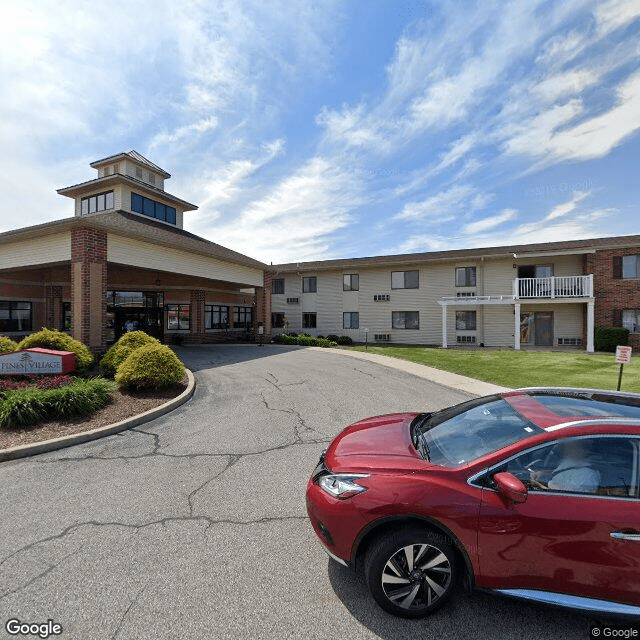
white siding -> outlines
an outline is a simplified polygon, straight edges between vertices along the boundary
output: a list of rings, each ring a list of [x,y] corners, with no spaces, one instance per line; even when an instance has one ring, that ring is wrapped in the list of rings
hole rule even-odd
[[[71,232],[57,234],[8,244],[3,244],[0,250],[0,269],[3,269],[67,261],[71,260]]]
[[[224,262],[214,258],[167,247],[160,249],[153,244],[109,234],[107,255],[109,261],[127,265],[195,276],[242,284],[248,286],[263,286],[263,272],[259,270],[229,262]]]

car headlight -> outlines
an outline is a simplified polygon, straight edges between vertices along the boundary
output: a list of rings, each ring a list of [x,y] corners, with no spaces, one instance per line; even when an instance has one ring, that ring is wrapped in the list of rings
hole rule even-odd
[[[366,488],[356,483],[355,480],[368,477],[368,474],[330,474],[321,476],[318,480],[319,486],[326,492],[332,496],[339,499],[346,499],[362,492],[366,491]]]

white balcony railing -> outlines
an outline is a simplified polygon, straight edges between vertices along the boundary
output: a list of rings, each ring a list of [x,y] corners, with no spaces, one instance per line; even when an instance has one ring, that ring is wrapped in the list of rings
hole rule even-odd
[[[581,298],[593,296],[593,275],[583,275],[581,276],[554,276],[538,278],[516,278],[513,282],[513,294],[515,299],[524,298]]]

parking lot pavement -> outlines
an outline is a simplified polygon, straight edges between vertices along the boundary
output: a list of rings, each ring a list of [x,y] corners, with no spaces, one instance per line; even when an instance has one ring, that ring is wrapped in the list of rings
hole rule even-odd
[[[4,511],[0,524],[0,587],[1,637],[9,637],[4,624],[11,618],[30,623],[52,622],[62,625],[62,639],[291,638],[517,638],[588,638],[589,619],[581,615],[542,608],[480,594],[459,596],[432,617],[421,621],[400,620],[387,615],[370,600],[360,577],[328,560],[307,521],[304,503],[305,483],[323,448],[344,426],[365,416],[407,410],[434,410],[468,398],[468,394],[375,362],[346,357],[338,352],[271,346],[182,347],[181,356],[198,379],[193,400],[164,417],[111,437],[38,456],[0,464],[0,494]]]

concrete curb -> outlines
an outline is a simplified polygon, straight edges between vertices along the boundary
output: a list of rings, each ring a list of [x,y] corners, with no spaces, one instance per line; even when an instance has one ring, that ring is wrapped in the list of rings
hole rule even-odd
[[[195,390],[195,379],[192,372],[186,368],[186,373],[188,380],[187,388],[180,395],[164,404],[132,417],[91,431],[74,434],[33,444],[14,447],[0,451],[0,462],[7,461],[48,452],[97,439],[117,433],[150,421],[167,413],[187,402],[192,396]]]
[[[403,371],[421,378],[426,379],[446,387],[456,389],[477,396],[481,396],[510,391],[511,389],[438,369],[421,364],[384,355],[365,352],[346,350],[335,350],[331,352],[376,363],[385,366]],[[322,349],[319,347],[310,347],[314,349]]]

